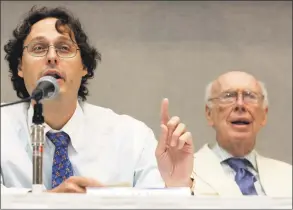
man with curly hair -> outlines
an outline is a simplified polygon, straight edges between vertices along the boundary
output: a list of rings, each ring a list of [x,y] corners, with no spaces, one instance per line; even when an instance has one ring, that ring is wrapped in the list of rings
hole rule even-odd
[[[88,38],[77,19],[66,10],[62,8],[49,8],[45,7],[38,9],[33,7],[24,20],[13,32],[13,37],[4,47],[6,54],[5,58],[8,62],[12,83],[18,97],[22,99],[29,97],[36,86],[37,81],[42,77],[47,75],[55,77],[60,87],[60,92],[56,98],[42,101],[46,139],[44,147],[44,166],[43,170],[44,190],[51,192],[62,192],[85,193],[87,187],[97,187],[111,185],[119,183],[127,183],[132,187],[192,187],[191,177],[193,164],[193,155],[194,151],[191,134],[187,130],[185,125],[181,123],[179,117],[169,117],[168,110],[168,99],[163,99],[161,110],[161,134],[157,144],[152,130],[143,123],[129,116],[116,114],[112,110],[90,104],[85,101],[89,92],[86,86],[88,79],[93,78],[96,66],[101,59],[100,53],[88,43]],[[1,120],[1,189],[7,190],[29,191],[32,186],[32,152],[30,140],[34,101],[31,102],[2,107]]]

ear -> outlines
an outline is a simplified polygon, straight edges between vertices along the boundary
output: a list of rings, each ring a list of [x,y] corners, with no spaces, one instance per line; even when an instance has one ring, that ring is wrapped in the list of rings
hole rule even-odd
[[[212,126],[213,126],[214,122],[213,124],[212,115],[212,110],[207,104],[205,107],[205,112],[206,118],[208,122],[209,125]]]
[[[22,78],[23,78],[22,64],[21,59],[19,59],[18,70],[18,76]]]
[[[266,107],[264,111],[263,121],[261,123],[262,126],[265,126],[267,123],[267,117],[268,111],[268,107]]]

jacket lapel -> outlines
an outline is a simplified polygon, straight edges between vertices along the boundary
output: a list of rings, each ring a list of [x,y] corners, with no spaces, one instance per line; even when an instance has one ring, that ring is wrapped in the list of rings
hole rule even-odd
[[[287,170],[280,165],[275,161],[257,154],[256,158],[257,162],[258,169],[260,181],[266,195],[270,197],[288,197],[288,196],[292,197],[292,175],[292,171]],[[291,171],[291,175],[290,177],[290,173]]]
[[[220,163],[220,161],[217,157],[209,147],[206,143],[195,155],[195,164],[194,162],[195,173],[199,178],[205,182],[212,188],[221,196],[241,196],[242,194],[239,188],[235,182],[227,177]]]
[[[266,166],[265,160],[261,155],[257,154],[256,155],[256,159],[259,176],[261,185],[262,185],[263,189],[264,190],[266,195],[270,196],[273,192],[272,185],[270,178],[268,175],[270,175],[272,170],[271,165],[269,168],[267,164]]]

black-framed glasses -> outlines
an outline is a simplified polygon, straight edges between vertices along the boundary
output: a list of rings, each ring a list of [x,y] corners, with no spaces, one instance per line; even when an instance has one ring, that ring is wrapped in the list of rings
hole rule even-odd
[[[28,53],[33,56],[36,57],[42,57],[46,56],[48,52],[50,47],[54,47],[55,50],[57,55],[62,58],[71,58],[77,55],[77,50],[80,50],[76,45],[75,43],[69,40],[64,40],[54,43],[54,45],[51,45],[47,42],[42,40],[40,41],[34,41],[23,47],[26,48],[27,48]]]
[[[230,90],[222,92],[218,97],[216,97],[210,98],[209,101],[218,100],[220,103],[225,104],[235,104],[238,99],[240,94],[241,94],[243,102],[247,104],[258,104],[263,101],[264,97],[264,95],[259,93],[254,92],[250,90],[237,91],[235,90]]]

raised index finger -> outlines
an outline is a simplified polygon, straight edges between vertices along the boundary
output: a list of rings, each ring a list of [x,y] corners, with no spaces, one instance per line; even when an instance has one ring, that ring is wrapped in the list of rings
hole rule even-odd
[[[168,106],[169,108],[169,102],[167,98],[165,98],[162,100],[161,107],[161,124],[167,125],[168,121],[170,120]]]

